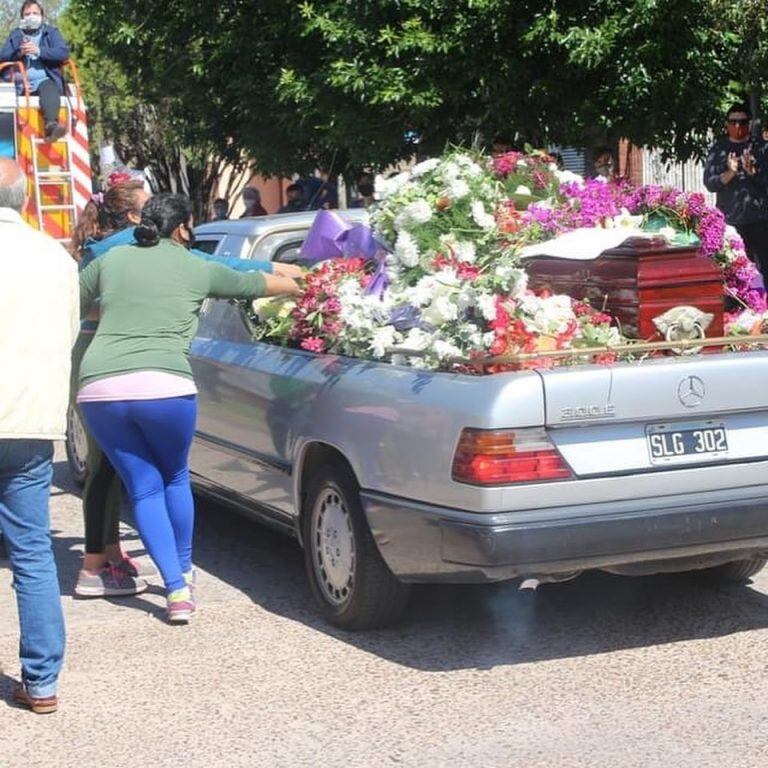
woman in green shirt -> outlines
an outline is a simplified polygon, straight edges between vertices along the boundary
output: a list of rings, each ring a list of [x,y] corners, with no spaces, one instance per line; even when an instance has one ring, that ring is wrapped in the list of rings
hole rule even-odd
[[[194,610],[191,550],[195,516],[187,462],[196,418],[196,391],[188,358],[188,349],[196,331],[201,304],[207,297],[251,299],[262,296],[301,293],[298,284],[292,278],[255,272],[240,272],[194,257],[185,246],[191,239],[191,204],[185,196],[167,194],[153,197],[143,209],[141,222],[134,232],[137,245],[114,248],[81,272],[81,314],[85,315],[98,297],[101,313],[99,328],[80,365],[78,401],[86,423],[126,485],[141,538],[161,573],[168,594],[167,611],[170,622],[186,624]]]

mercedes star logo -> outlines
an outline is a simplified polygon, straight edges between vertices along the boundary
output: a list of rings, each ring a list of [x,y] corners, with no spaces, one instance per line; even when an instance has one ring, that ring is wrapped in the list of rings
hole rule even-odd
[[[681,381],[678,387],[678,397],[683,406],[687,408],[694,408],[701,404],[704,398],[706,391],[705,385],[702,379],[696,376],[688,376]]]

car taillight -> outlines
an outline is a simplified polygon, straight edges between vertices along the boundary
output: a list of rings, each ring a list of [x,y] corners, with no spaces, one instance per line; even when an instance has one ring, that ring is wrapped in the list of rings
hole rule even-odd
[[[454,458],[452,476],[455,481],[477,485],[504,485],[520,483],[573,479],[571,471],[548,437],[544,429],[496,430],[484,430],[467,428],[462,431]]]

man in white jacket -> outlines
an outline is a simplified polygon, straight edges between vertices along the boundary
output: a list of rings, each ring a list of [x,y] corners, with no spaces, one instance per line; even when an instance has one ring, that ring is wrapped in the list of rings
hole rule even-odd
[[[26,200],[26,179],[12,160],[0,159],[0,359],[3,368],[0,377],[0,531],[4,536],[12,568],[20,625],[21,684],[15,694],[16,701],[40,714],[57,710],[57,682],[64,654],[65,632],[57,574],[51,543],[48,505],[52,472],[53,441],[65,438],[71,350],[79,324],[78,278],[76,264],[63,247],[53,239],[27,225],[20,215]]]

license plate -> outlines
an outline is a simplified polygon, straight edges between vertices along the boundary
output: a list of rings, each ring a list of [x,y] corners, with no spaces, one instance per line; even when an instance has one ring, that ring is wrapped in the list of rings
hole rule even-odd
[[[727,431],[723,422],[696,422],[671,424],[649,425],[646,431],[651,464],[669,464],[711,460],[728,455]]]

